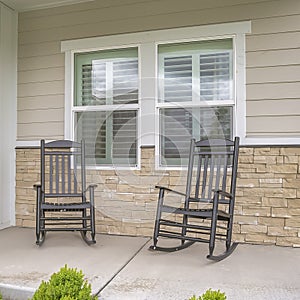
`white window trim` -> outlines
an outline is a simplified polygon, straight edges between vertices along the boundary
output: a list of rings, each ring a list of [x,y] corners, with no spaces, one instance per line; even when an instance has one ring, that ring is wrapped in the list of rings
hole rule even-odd
[[[157,78],[157,48],[159,44],[186,42],[192,41],[207,40],[229,37],[234,38],[235,44],[234,49],[236,65],[234,69],[237,73],[235,85],[236,102],[235,107],[236,115],[234,115],[235,125],[233,129],[233,134],[241,137],[241,144],[246,144],[246,92],[245,87],[246,83],[245,78],[245,34],[251,32],[251,21],[188,27],[127,34],[71,40],[61,42],[61,51],[65,53],[65,129],[64,134],[66,139],[73,139],[73,127],[72,112],[74,84],[74,53],[113,49],[118,49],[132,47],[139,47],[140,87],[140,99],[139,120],[143,120],[138,126],[138,149],[142,146],[150,146],[157,145],[159,138],[158,122],[156,106],[158,97]],[[158,167],[158,158],[159,150],[156,146],[156,167]],[[138,150],[137,158],[138,160],[138,168],[140,168],[140,154]]]

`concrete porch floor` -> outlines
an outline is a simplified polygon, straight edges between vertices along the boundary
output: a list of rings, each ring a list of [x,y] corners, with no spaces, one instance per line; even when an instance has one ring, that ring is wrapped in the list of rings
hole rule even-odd
[[[229,258],[217,263],[206,260],[208,244],[195,244],[187,249],[173,253],[152,252],[147,250],[151,243],[150,238],[106,235],[97,234],[97,245],[87,246],[81,238],[79,233],[48,233],[45,242],[41,247],[35,246],[35,235],[33,229],[13,227],[0,231],[0,290],[5,299],[24,300],[31,296],[42,280],[48,280],[52,273],[57,271],[66,264],[70,267],[75,267],[82,270],[95,292],[101,289],[99,299],[106,300],[178,300],[187,300],[194,294],[199,296],[209,288],[225,292],[228,300],[261,299],[300,299],[300,249],[269,246],[258,246],[241,244]]]

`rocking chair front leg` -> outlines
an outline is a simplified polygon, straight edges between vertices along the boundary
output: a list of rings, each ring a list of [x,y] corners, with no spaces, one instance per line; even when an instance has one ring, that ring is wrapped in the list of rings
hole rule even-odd
[[[186,227],[188,219],[187,215],[183,215],[183,220],[182,218],[183,223],[182,232],[182,237],[185,237],[186,236],[187,226]],[[184,244],[186,240],[184,239],[182,239],[181,242],[182,246]]]
[[[85,218],[87,215],[86,209],[85,208],[82,212],[84,218],[83,219],[83,230],[81,231],[81,235],[84,241],[89,245],[94,244],[96,243],[95,236],[95,220],[94,201],[94,189],[98,186],[96,185],[91,185],[87,188],[89,189],[90,209],[89,207],[90,219],[90,229],[88,229],[88,224]],[[88,231],[90,231],[90,237],[87,236]],[[85,194],[84,197],[85,199]]]
[[[226,243],[226,251],[223,253],[219,255],[215,256],[212,255],[207,257],[208,259],[216,261],[220,261],[231,255],[238,245],[238,243],[237,242],[231,243],[232,229],[232,217],[231,217],[228,222],[227,228]]]
[[[231,245],[232,227],[232,216],[228,219],[227,223],[226,244],[226,251],[223,253],[219,255],[213,255],[214,248],[215,244],[216,229],[217,221],[218,215],[217,217],[217,212],[219,200],[219,193],[220,192],[216,191],[214,197],[213,214],[212,218],[211,233],[209,244],[209,254],[207,257],[208,259],[216,261],[220,261],[224,259],[230,255],[235,249],[237,247],[238,243],[232,243]]]
[[[226,243],[226,248],[228,251],[231,246],[232,230],[232,217],[231,217],[228,222],[227,225]]]
[[[213,199],[213,204],[211,222],[210,234],[209,245],[209,255],[206,257],[209,258],[213,256],[213,254],[215,246],[216,231],[218,218],[217,212],[218,214],[219,195],[218,191],[215,191]]]
[[[42,225],[41,214],[42,214],[41,209],[41,185],[37,184],[39,185],[34,185],[34,189],[35,188],[37,193],[36,210],[36,244],[40,246],[41,245],[42,245],[45,239],[45,231],[43,231],[41,230],[43,226]]]
[[[157,250],[158,235],[159,231],[161,214],[161,207],[163,203],[164,193],[164,189],[162,188],[160,188],[158,202],[157,206],[157,210],[155,222],[153,237],[153,245],[149,247],[149,250]]]
[[[38,205],[37,204],[36,213],[36,244],[39,245],[40,243],[40,210]]]
[[[91,235],[93,243],[96,243],[95,236],[95,212],[94,195],[94,189],[98,186],[96,185],[91,185],[90,188],[90,201],[91,205],[90,209],[91,219]]]

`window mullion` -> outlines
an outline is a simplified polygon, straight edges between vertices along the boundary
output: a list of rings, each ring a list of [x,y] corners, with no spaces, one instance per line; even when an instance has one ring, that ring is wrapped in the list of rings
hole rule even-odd
[[[193,53],[192,60],[192,77],[193,75],[192,84],[192,93],[193,97],[192,99],[193,103],[200,105],[200,90],[201,86],[200,79],[200,55],[194,54]],[[197,138],[198,140],[200,137],[200,126],[201,122],[200,115],[200,109],[196,109],[193,113],[194,118],[193,116],[192,127],[193,137]]]
[[[112,162],[113,154],[113,112],[109,112],[106,112],[106,158],[110,163]]]
[[[158,60],[158,93],[158,103],[163,103],[165,102],[164,81],[165,77],[164,66],[164,57],[163,55],[159,55],[161,56]]]
[[[106,63],[106,99],[106,104],[108,105],[112,105],[113,103],[113,63],[114,62],[110,61]]]
[[[196,54],[193,54],[192,59],[192,99],[193,103],[199,103],[200,99],[200,75],[199,77],[200,71],[200,56]]]
[[[106,157],[110,163],[111,161],[112,163],[113,153],[113,112],[109,111],[106,114]],[[114,94],[113,87],[114,76],[113,67],[113,61],[110,61],[106,63],[106,88],[107,86],[106,93],[106,104],[109,105],[113,105],[113,98]]]

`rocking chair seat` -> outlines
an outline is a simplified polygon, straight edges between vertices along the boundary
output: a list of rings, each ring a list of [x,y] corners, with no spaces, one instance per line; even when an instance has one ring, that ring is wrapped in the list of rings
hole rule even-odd
[[[42,204],[41,205],[41,209],[49,211],[81,211],[89,208],[90,207],[90,203],[89,202],[77,203],[52,203],[46,202]]]
[[[194,209],[176,208],[171,206],[165,205],[162,208],[162,212],[171,213],[180,214],[196,218],[201,218],[203,219],[212,218],[213,209]],[[228,220],[230,217],[230,215],[224,211],[220,210],[217,212],[217,216],[223,220]]]

